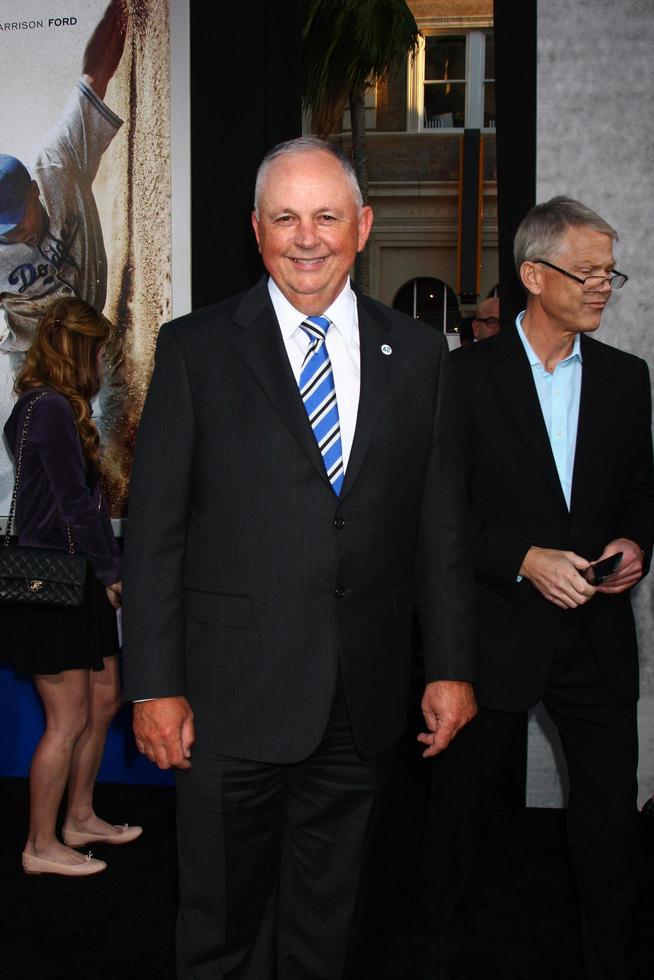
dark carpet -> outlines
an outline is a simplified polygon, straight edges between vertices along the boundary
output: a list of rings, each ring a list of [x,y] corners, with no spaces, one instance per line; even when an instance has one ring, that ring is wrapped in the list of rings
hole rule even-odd
[[[24,875],[19,867],[28,807],[26,780],[1,780],[3,827],[0,855],[0,930],[3,980],[130,980],[174,980],[173,941],[176,895],[174,841],[174,790],[103,784],[97,787],[97,811],[113,823],[141,823],[145,829],[142,839],[125,847],[96,846],[96,855],[109,861],[108,871],[86,880]],[[564,848],[562,811],[528,809],[501,823],[489,823],[488,839],[470,896],[468,974],[478,980],[583,980],[577,942],[575,899]],[[407,939],[408,916],[425,792],[425,769],[412,742],[406,740],[400,747],[377,833],[362,935],[349,980],[414,980]],[[630,928],[630,953],[633,978],[650,980],[654,974],[654,931],[652,927],[654,876],[654,818],[641,815],[639,832],[640,882]],[[438,888],[438,872],[435,868],[434,887]]]

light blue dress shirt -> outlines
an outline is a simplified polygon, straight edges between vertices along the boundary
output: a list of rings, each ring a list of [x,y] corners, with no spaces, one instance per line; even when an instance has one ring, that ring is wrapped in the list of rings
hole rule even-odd
[[[557,364],[553,372],[549,374],[534,352],[522,328],[523,310],[516,319],[516,327],[529,361],[564,497],[570,510],[573,471],[580,401],[582,373],[582,359],[579,333],[575,337],[571,354]]]

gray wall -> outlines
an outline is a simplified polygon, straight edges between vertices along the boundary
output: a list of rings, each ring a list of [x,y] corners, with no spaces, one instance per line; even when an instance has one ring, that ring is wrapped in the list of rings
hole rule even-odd
[[[654,90],[654,3],[646,0],[538,0],[537,131],[537,198],[539,202],[561,192],[580,199],[597,211],[616,228],[621,238],[615,249],[617,267],[631,277],[627,286],[613,297],[598,334],[599,339],[645,358],[654,371],[654,197],[651,191],[654,173],[654,136],[652,124],[652,94]],[[654,573],[636,589],[635,601],[641,653],[641,702],[639,708],[640,753],[639,785],[641,802],[654,791]],[[541,708],[530,721],[528,803],[535,806],[559,806],[563,795],[555,763],[558,750],[555,734],[541,724]]]

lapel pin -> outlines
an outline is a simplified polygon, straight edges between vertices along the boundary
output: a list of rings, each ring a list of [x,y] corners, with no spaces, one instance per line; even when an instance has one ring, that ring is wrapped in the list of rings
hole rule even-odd
[[[392,354],[392,347],[387,344],[382,344],[381,349],[382,353],[387,356]]]

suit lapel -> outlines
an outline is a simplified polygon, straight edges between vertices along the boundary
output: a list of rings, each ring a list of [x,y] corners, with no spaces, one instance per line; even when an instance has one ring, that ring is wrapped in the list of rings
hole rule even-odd
[[[310,460],[327,486],[331,486],[292,371],[264,278],[258,285],[244,296],[235,314],[235,319],[243,328],[232,341],[273,406]],[[348,492],[360,470],[387,396],[389,384],[406,365],[408,358],[390,321],[383,317],[362,297],[358,296],[361,372],[360,394],[354,438],[340,499]],[[392,354],[384,354],[381,347],[388,344]]]
[[[605,442],[608,434],[612,431],[615,417],[616,405],[611,399],[604,396],[610,379],[603,371],[602,345],[583,335],[581,339],[582,369],[582,380],[572,487],[571,511],[575,510],[588,495],[592,500],[598,488],[594,486],[593,473],[598,471],[598,464],[605,458]]]
[[[255,288],[245,295],[235,314],[235,319],[243,328],[232,341],[273,406],[310,460],[327,486],[331,487],[327,478],[323,461],[294,377],[264,278]]]
[[[567,511],[567,506],[559,478],[533,377],[531,367],[516,329],[511,328],[502,332],[493,343],[493,366],[492,371],[500,397],[526,445],[536,462],[546,482],[563,508]]]
[[[397,331],[393,331],[390,321],[381,318],[377,310],[367,303],[364,297],[357,295],[360,344],[360,396],[354,437],[341,494],[341,498],[350,490],[361,468],[376,425],[386,400],[390,383],[404,366],[406,358]],[[385,354],[381,349],[387,346],[391,353]]]

